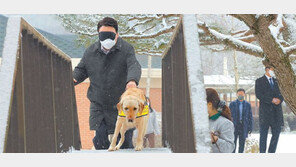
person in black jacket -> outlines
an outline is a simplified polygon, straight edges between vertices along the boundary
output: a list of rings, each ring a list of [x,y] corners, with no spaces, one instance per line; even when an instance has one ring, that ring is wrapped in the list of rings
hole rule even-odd
[[[93,140],[94,145],[96,149],[108,149],[113,132],[114,134],[115,125],[118,113],[116,105],[119,101],[119,98],[126,89],[132,87],[137,87],[141,76],[141,67],[135,56],[135,52],[133,46],[119,37],[118,30],[118,25],[117,21],[110,17],[106,17],[98,22],[97,30],[99,34],[99,40],[86,49],[82,58],[79,63],[75,68],[73,72],[74,82],[76,85],[82,82],[88,77],[90,81],[90,85],[88,89],[87,96],[91,103],[90,106],[90,115],[89,120],[90,130],[96,130],[96,134]],[[125,133],[125,141],[121,148],[133,148],[132,139],[133,130],[130,130]]]
[[[269,126],[271,128],[272,137],[270,142],[268,152],[271,153],[275,153],[281,130],[281,128],[283,125],[283,114],[281,104],[283,101],[283,97],[279,89],[277,81],[274,76],[273,68],[269,67],[265,67],[266,74],[262,77],[257,79],[255,85],[255,89],[256,97],[260,100],[259,115],[260,138],[260,142],[259,145],[260,149],[260,153],[266,153],[266,145]]]

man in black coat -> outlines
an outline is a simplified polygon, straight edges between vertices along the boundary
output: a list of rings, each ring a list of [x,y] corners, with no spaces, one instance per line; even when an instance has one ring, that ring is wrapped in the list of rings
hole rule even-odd
[[[265,67],[266,74],[262,77],[257,79],[255,85],[255,92],[257,97],[260,101],[259,114],[260,139],[259,145],[260,147],[260,153],[266,153],[266,145],[269,126],[271,128],[272,137],[270,142],[268,152],[271,153],[275,153],[277,146],[278,141],[281,130],[281,126],[283,126],[283,114],[281,104],[283,101],[283,97],[280,92],[277,81],[274,76],[273,68],[269,67]]]
[[[122,93],[128,88],[133,87],[137,87],[141,76],[141,67],[135,56],[135,54],[133,46],[118,36],[118,25],[117,21],[110,17],[106,17],[98,23],[97,30],[99,33],[99,40],[87,48],[82,58],[79,63],[75,68],[73,74],[75,86],[76,85],[82,82],[88,77],[90,81],[90,86],[88,89],[87,96],[91,103],[90,108],[90,115],[89,120],[90,130],[96,130],[96,134],[93,140],[94,145],[96,149],[108,149],[110,143],[110,139],[112,138],[114,131],[118,113],[116,106]],[[133,130],[128,130],[125,135],[125,141],[121,148],[133,148],[132,141],[132,136]]]

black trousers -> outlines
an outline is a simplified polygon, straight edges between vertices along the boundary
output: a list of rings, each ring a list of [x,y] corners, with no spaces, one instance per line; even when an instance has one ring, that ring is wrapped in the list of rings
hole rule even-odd
[[[242,123],[238,123],[235,128],[234,137],[235,148],[233,152],[234,153],[235,153],[237,144],[237,140],[239,137],[239,151],[237,152],[242,153],[244,152],[244,148],[246,139],[244,135],[243,126],[243,124]]]
[[[276,151],[277,146],[279,138],[279,137],[281,130],[281,126],[277,125],[272,125],[260,124],[260,141],[259,145],[260,149],[260,153],[266,153],[266,146],[268,134],[269,127],[271,127],[272,138],[271,138],[269,146],[268,153],[275,153]]]
[[[108,132],[106,123],[104,119],[103,119],[98,130],[96,130],[96,134],[94,138],[93,139],[93,143],[96,150],[104,149],[108,149],[110,145],[110,142],[108,138]],[[120,147],[121,149],[134,148],[132,141],[133,134],[133,130],[135,129],[129,129],[131,130],[127,130],[125,134],[125,140],[121,147]],[[118,143],[121,137],[119,133],[119,135],[117,139],[117,143]]]

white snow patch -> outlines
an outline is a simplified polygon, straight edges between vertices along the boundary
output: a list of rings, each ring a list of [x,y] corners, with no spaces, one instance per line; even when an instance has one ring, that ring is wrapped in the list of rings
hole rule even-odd
[[[284,27],[282,22],[283,16],[282,14],[278,14],[276,21],[276,23],[272,24],[269,26],[269,30],[270,30],[273,37],[278,44],[285,53],[285,50],[281,44],[279,38],[280,30],[283,26]]]
[[[256,14],[255,17],[257,20],[261,15],[267,17],[269,14]]]
[[[277,147],[276,153],[296,153],[296,145],[294,143],[296,140],[296,134],[294,133],[286,133],[282,132],[280,135]],[[256,133],[252,134],[251,133],[251,137],[255,139],[259,143],[260,134]],[[268,146],[269,146],[272,135],[271,133],[268,134],[267,143],[267,148],[266,152],[268,150]],[[236,152],[238,152],[238,145],[239,145],[237,141],[237,147]]]
[[[191,108],[193,117],[193,121],[195,133],[195,137],[196,149],[198,153],[209,153],[211,149],[210,146],[210,141],[209,122],[206,103],[206,95],[203,78],[203,73],[202,68],[200,51],[198,34],[197,23],[195,15],[189,15],[185,14],[187,15],[183,15],[183,26],[185,43],[185,47],[187,59],[188,78],[189,86],[190,91],[189,91],[191,99]]]
[[[18,46],[20,31],[20,23],[21,19],[18,17],[10,17],[8,20],[6,30],[6,34],[4,42],[3,55],[2,60],[2,64],[0,67],[0,102],[0,152],[4,152],[4,143],[5,137],[8,121],[8,117],[10,105],[11,97],[12,97],[13,83],[14,72],[15,70],[17,53],[19,45]]]
[[[115,151],[109,152],[111,151],[105,150],[72,150],[71,153],[172,153],[170,149],[168,148],[145,148],[141,151],[136,151],[133,149],[122,149]]]
[[[287,29],[287,30],[289,33],[287,42],[291,43],[293,46],[296,42],[296,23],[294,19],[293,20],[294,16],[295,15],[286,14],[284,18],[284,20],[287,26],[286,25]]]

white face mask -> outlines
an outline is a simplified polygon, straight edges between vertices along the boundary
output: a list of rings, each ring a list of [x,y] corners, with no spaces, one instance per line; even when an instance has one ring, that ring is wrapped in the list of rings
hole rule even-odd
[[[101,44],[104,48],[109,50],[110,49],[116,44],[115,40],[109,39],[105,39],[104,41],[100,41]]]
[[[275,75],[274,71],[270,70],[269,73],[271,77],[275,77]]]

